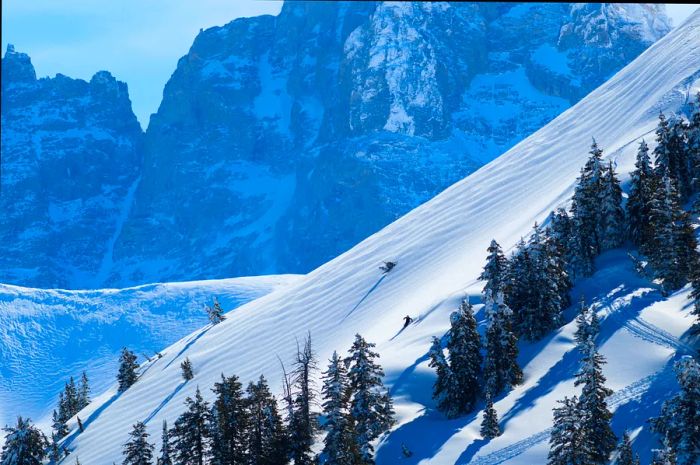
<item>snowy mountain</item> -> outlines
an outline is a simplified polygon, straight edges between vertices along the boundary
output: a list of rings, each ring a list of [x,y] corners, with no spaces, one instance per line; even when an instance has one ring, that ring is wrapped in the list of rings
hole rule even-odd
[[[127,214],[141,166],[143,134],[131,109],[126,86],[106,72],[99,72],[88,82],[59,75],[52,78],[37,79],[29,57],[9,46],[2,62],[2,158],[0,208],[3,213],[0,217],[0,282],[35,283],[45,287],[65,286],[75,282],[89,287],[100,280],[100,274],[111,265],[113,245],[121,223]]]
[[[554,118],[620,69],[671,28],[662,6],[601,4],[520,4],[356,2],[288,2],[279,15],[240,19],[201,32],[165,87],[162,102],[143,137],[130,110],[125,86],[101,73],[89,84],[60,77],[35,81],[28,57],[11,51],[3,60],[3,71],[21,60],[23,71],[3,76],[3,160],[3,205],[11,215],[1,223],[0,281],[36,287],[96,288],[102,286],[127,286],[147,282],[292,272],[306,272],[346,250],[500,154]],[[89,100],[84,92],[104,79],[113,89]],[[62,88],[81,89],[70,102],[73,114],[63,114],[69,93]],[[115,111],[106,127],[101,111]],[[47,172],[67,173],[43,182]]]
[[[217,298],[225,309],[230,310],[296,281],[298,276],[282,275],[194,282],[145,285],[131,288],[88,291],[45,290],[0,285],[0,403],[0,424],[4,425],[12,422],[17,414],[28,415],[44,424],[48,422],[59,392],[71,375],[78,379],[83,370],[87,371],[94,392],[102,392],[114,382],[119,352],[124,345],[136,352],[141,360],[205,324],[208,320],[203,308]]]
[[[653,132],[659,111],[674,112],[687,102],[689,94],[700,90],[700,12],[696,12],[686,23],[665,36],[599,88],[537,132],[473,174],[288,287],[240,307],[220,325],[202,328],[162,351],[165,357],[143,367],[139,380],[123,394],[111,387],[80,414],[86,430],[79,434],[74,420],[65,443],[84,464],[103,464],[118,460],[132,423],[144,421],[157,446],[162,419],[171,423],[183,409],[183,400],[199,386],[206,399],[214,397],[209,389],[222,373],[239,375],[244,383],[264,373],[273,386],[280,386],[281,376],[277,355],[289,363],[300,339],[310,330],[319,359],[325,362],[333,350],[346,351],[357,332],[376,343],[396,405],[399,423],[378,448],[377,463],[492,464],[502,463],[526,465],[545,462],[552,408],[561,397],[574,393],[573,378],[578,365],[573,336],[572,312],[567,313],[567,325],[537,343],[521,343],[520,365],[524,368],[524,383],[495,402],[505,434],[488,442],[480,440],[478,412],[449,421],[435,411],[430,393],[435,373],[426,365],[430,337],[443,335],[449,324],[448,315],[465,295],[476,296],[482,287],[476,280],[483,264],[486,248],[493,237],[508,249],[537,221],[542,222],[551,210],[568,202],[593,135],[622,174],[631,170],[638,141]],[[603,370],[614,393],[609,404],[615,411],[614,427],[617,433],[630,428],[644,463],[648,463],[648,450],[656,444],[644,422],[659,411],[660,402],[677,388],[670,368],[673,360],[694,350],[685,337],[691,322],[686,289],[664,297],[656,285],[638,276],[624,250],[614,250],[600,257],[596,275],[578,282],[571,295],[594,302],[601,321],[600,351],[609,361]],[[178,364],[186,356],[193,362],[194,380],[183,382]],[[389,274],[382,274],[376,267],[389,258],[399,263]],[[410,314],[417,321],[401,332],[402,316]],[[402,458],[402,443],[413,451],[411,458]]]

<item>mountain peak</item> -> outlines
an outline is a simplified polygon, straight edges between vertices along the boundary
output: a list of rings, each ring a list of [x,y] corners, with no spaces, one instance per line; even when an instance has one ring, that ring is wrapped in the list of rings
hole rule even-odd
[[[14,44],[8,44],[5,55],[2,60],[2,80],[4,85],[25,82],[32,82],[36,81],[36,74],[30,58],[27,54],[15,51]]]

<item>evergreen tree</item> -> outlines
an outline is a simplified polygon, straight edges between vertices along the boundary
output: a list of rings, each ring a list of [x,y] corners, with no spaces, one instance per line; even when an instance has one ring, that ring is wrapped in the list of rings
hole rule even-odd
[[[77,395],[78,412],[79,411],[86,407],[90,402],[90,392],[89,381],[87,375],[85,371],[83,371],[81,378],[80,386]]]
[[[686,128],[686,132],[688,159],[692,176],[692,187],[695,192],[700,191],[700,93],[699,91],[693,104],[693,110],[688,124]]]
[[[65,437],[68,433],[65,416],[54,409],[52,416],[52,427],[54,432],[53,435],[58,439]],[[59,406],[63,398],[63,392],[59,396]]]
[[[77,414],[80,410],[79,406],[80,404],[79,394],[73,377],[71,376],[69,380],[65,385],[64,392],[64,410],[66,415],[66,420]]]
[[[171,457],[170,438],[170,433],[168,429],[167,422],[166,420],[163,420],[162,428],[161,447],[161,451],[160,456],[157,461],[157,465],[174,465]]]
[[[484,364],[484,377],[487,388],[495,396],[507,387],[513,386],[522,382],[523,375],[517,361],[518,354],[517,339],[512,327],[512,312],[508,306],[503,303],[503,293],[498,293],[495,303],[488,289],[484,297],[487,327],[485,337],[486,341],[485,345],[486,353]]]
[[[323,428],[327,433],[324,439],[324,447],[319,457],[319,463],[325,465],[349,465],[355,462],[356,450],[351,420],[348,410],[349,404],[349,390],[347,374],[347,370],[335,351],[329,363],[327,371],[323,373],[323,379],[322,396],[324,400],[323,405],[323,413],[325,417]]]
[[[689,216],[681,207],[679,195],[671,178],[666,175],[662,181],[661,185],[654,195],[651,212],[650,221],[654,229],[654,249],[650,256],[650,260],[654,266],[657,277],[662,280],[664,288],[669,291],[677,289],[687,282],[696,264],[696,250],[697,244]]]
[[[602,226],[600,204],[600,200],[602,196],[602,180],[603,176],[602,161],[602,151],[594,140],[591,149],[589,158],[582,170],[572,200],[572,234],[570,246],[572,253],[572,269],[575,277],[592,275],[594,269],[594,259],[600,253]]]
[[[493,405],[491,395],[487,393],[486,400],[486,406],[484,412],[480,430],[481,436],[485,439],[492,439],[498,436],[500,436],[501,432],[498,422],[497,413]]]
[[[154,446],[148,442],[149,435],[146,430],[146,425],[142,422],[137,422],[133,427],[128,441],[124,444],[123,453],[124,458],[123,465],[151,465],[152,463]]]
[[[384,374],[382,368],[376,361],[380,354],[373,351],[375,344],[365,341],[358,333],[345,361],[348,368],[348,378],[351,395],[350,402],[350,416],[352,420],[355,443],[358,451],[360,464],[374,464],[374,450],[371,442],[378,438],[390,429],[394,422],[394,414],[392,401],[387,390],[383,386],[382,378]]]
[[[312,384],[314,374],[317,369],[316,357],[312,350],[311,339],[310,335],[306,338],[303,350],[298,349],[294,369],[292,373],[292,380],[294,392],[291,393],[292,401],[292,410],[289,425],[289,438],[290,454],[295,465],[311,465],[314,461],[312,449],[315,440],[317,420],[310,408],[317,397]]]
[[[571,247],[572,241],[572,223],[571,219],[564,208],[559,208],[550,214],[550,225],[548,232],[552,245],[555,249],[561,263],[566,276],[566,281],[562,291],[566,293],[566,298],[571,287],[570,276],[574,275],[572,267],[573,260]],[[567,297],[564,301],[570,300]]]
[[[487,249],[488,254],[486,263],[479,279],[485,282],[483,292],[489,291],[491,295],[495,295],[505,290],[508,262],[499,244],[493,239]]]
[[[466,298],[461,304],[459,311],[453,312],[450,317],[451,326],[448,333],[447,348],[449,355],[449,362],[451,373],[451,382],[448,388],[448,409],[445,413],[448,417],[453,418],[473,410],[480,392],[479,381],[481,373],[482,357],[480,352],[481,342],[477,328],[477,324],[471,305]]]
[[[199,388],[197,388],[194,399],[187,397],[185,401],[186,409],[177,419],[170,433],[172,440],[172,452],[175,463],[179,465],[204,465],[210,456],[209,447],[210,441],[209,426],[211,422],[211,415],[208,404],[201,395]]]
[[[217,299],[215,298],[212,306],[207,306],[206,309],[208,317],[210,322],[214,325],[218,324],[226,319],[225,314],[224,316],[224,311]]]
[[[536,223],[527,246],[517,251],[513,259],[511,270],[511,280],[519,281],[510,288],[513,293],[510,298],[509,306],[514,310],[516,324],[520,335],[529,340],[538,340],[552,330],[557,328],[561,322],[561,311],[569,303],[568,293],[569,283],[562,258],[558,254],[555,246],[550,243],[550,239]]]
[[[248,440],[249,440],[248,451],[251,465],[283,465],[287,463],[287,441],[286,432],[279,414],[276,399],[272,394],[265,378],[261,376],[256,384],[250,383],[247,389],[248,414],[250,421]]]
[[[592,340],[588,340],[588,351],[584,356],[581,369],[577,375],[575,383],[576,386],[583,385],[578,407],[582,415],[581,430],[583,440],[582,449],[587,453],[587,465],[607,465],[611,452],[615,449],[617,440],[610,426],[612,415],[608,408],[606,399],[612,394],[612,390],[605,386],[605,378],[602,372],[602,366],[605,362],[604,357],[599,354]]]
[[[452,373],[446,358],[440,341],[437,337],[433,337],[431,348],[428,355],[430,359],[429,366],[435,369],[437,376],[433,388],[433,393],[432,397],[436,402],[437,407],[440,411],[447,412],[450,410],[449,388],[452,384]]]
[[[696,330],[700,330],[700,267],[696,267],[692,273],[691,277],[692,289],[689,297],[693,303],[693,310],[690,312],[695,316],[696,320],[694,327]],[[696,253],[695,262],[700,262]]]
[[[59,444],[59,438],[54,434],[52,434],[50,443],[49,448],[49,452],[48,456],[49,460],[49,463],[54,464],[58,464],[62,458],[66,455],[64,450]]]
[[[192,380],[194,376],[192,364],[188,357],[186,357],[184,361],[181,364],[182,375],[183,379],[187,381]]]
[[[604,172],[602,181],[600,205],[601,207],[601,219],[602,223],[601,227],[600,246],[601,250],[609,250],[619,247],[623,241],[625,225],[624,211],[622,207],[622,191],[620,184],[613,167],[612,161],[609,161],[608,167]]]
[[[614,465],[639,465],[639,457],[634,455],[632,447],[631,440],[628,433],[626,431],[623,435],[623,439],[618,447],[616,460]]]
[[[126,348],[123,348],[120,357],[120,364],[117,377],[119,388],[119,392],[123,392],[135,383],[137,379],[137,370],[139,366],[136,355]]]
[[[652,420],[653,429],[665,438],[669,447],[678,452],[679,456],[679,465],[694,465],[700,458],[700,364],[691,357],[687,356],[676,363],[675,369],[680,389],[678,394],[664,403],[659,417]]]
[[[656,171],[659,178],[666,176],[672,179],[679,193],[681,199],[685,199],[690,195],[692,178],[689,170],[688,155],[686,147],[685,134],[685,128],[682,120],[678,118],[668,121],[663,114],[660,114],[656,135],[657,146],[654,151],[655,159]]]
[[[16,426],[10,427],[6,427],[2,429],[6,432],[4,444],[0,456],[0,465],[41,465],[46,455],[46,449],[48,445],[48,441],[42,432],[31,423],[31,420],[18,417]]]
[[[585,354],[589,347],[589,343],[594,343],[599,331],[599,321],[596,312],[592,309],[585,305],[583,297],[581,298],[579,314],[576,319],[577,328],[575,334],[575,340],[580,351]]]
[[[553,410],[554,420],[549,442],[550,446],[548,457],[547,465],[589,465],[588,458],[583,448],[584,442],[581,425],[582,421],[581,414],[578,409],[579,399],[575,396],[572,398],[564,398],[564,400],[559,402],[561,406]]]
[[[666,447],[663,449],[658,449],[653,451],[653,457],[651,465],[677,465],[677,460],[675,452],[670,447]]]
[[[635,169],[631,174],[629,198],[627,204],[627,225],[628,235],[632,243],[639,247],[642,252],[647,255],[652,251],[654,234],[653,228],[650,221],[653,197],[657,182],[652,168],[647,144],[643,139],[638,150],[635,165]]]
[[[227,378],[222,375],[220,382],[214,384],[213,392],[217,395],[213,404],[211,416],[211,443],[212,465],[244,465],[247,461],[247,453],[249,417],[241,383],[235,375]]]

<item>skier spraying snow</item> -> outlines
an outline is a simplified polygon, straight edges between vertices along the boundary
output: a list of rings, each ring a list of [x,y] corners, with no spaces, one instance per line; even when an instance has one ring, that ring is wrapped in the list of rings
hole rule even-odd
[[[396,262],[390,261],[385,261],[383,265],[379,267],[384,273],[388,273],[390,271],[396,266]]]

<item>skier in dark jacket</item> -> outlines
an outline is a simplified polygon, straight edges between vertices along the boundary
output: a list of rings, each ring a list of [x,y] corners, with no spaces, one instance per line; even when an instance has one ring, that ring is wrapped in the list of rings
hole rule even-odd
[[[403,318],[405,322],[403,328],[404,329],[414,320],[409,316],[407,315]]]
[[[396,262],[389,261],[385,261],[384,264],[385,265],[380,266],[380,268],[384,273],[388,273],[390,271],[396,266]]]

